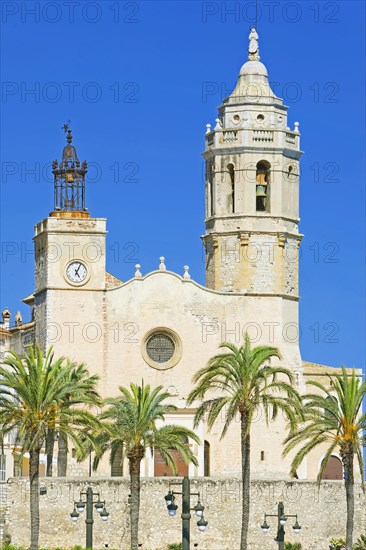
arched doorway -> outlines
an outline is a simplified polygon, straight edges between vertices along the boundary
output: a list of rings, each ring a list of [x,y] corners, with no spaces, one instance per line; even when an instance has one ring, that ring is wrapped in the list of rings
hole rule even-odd
[[[155,449],[154,452],[154,477],[173,476],[173,472],[169,466],[165,462],[159,451]],[[170,452],[176,465],[177,469],[177,476],[188,476],[188,464],[185,463],[181,454],[179,451],[171,449]]]
[[[322,474],[321,479],[328,480],[343,480],[343,469],[341,460],[335,456],[331,456],[328,461],[326,465]]]

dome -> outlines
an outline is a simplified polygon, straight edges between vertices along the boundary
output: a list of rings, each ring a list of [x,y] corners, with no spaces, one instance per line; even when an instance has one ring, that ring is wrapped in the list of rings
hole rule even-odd
[[[247,61],[241,68],[240,72],[240,76],[249,75],[258,75],[268,77],[268,73],[266,68],[264,64],[259,61]]]

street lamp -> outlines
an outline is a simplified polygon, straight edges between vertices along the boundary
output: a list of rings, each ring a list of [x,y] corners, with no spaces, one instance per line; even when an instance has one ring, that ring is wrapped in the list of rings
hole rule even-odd
[[[93,540],[93,525],[94,521],[93,516],[93,505],[103,521],[108,521],[109,515],[105,507],[105,501],[101,501],[99,493],[94,493],[92,487],[89,486],[85,492],[80,492],[80,498],[78,502],[74,501],[74,510],[70,514],[71,521],[76,522],[78,519],[81,512],[82,514],[86,506],[86,517],[85,521],[86,525],[86,548],[92,550]],[[82,500],[84,496],[86,500]],[[93,498],[97,498],[96,502]]]
[[[298,517],[296,513],[295,515],[287,514],[285,516],[284,506],[283,502],[279,502],[278,507],[277,515],[267,514],[264,515],[264,521],[261,528],[264,533],[268,533],[270,527],[267,522],[267,517],[276,517],[278,521],[278,526],[277,535],[274,540],[278,543],[279,550],[284,550],[285,534],[284,526],[289,516],[296,518],[295,524],[293,525],[293,529],[296,534],[299,534],[301,530],[301,527],[298,522]]]
[[[190,522],[191,516],[190,511],[194,511],[197,518],[199,518],[197,522],[198,529],[202,532],[205,531],[208,523],[204,518],[203,514],[204,508],[200,501],[200,493],[196,492],[190,492],[190,480],[188,476],[184,476],[182,482],[170,483],[168,494],[164,497],[169,515],[174,517],[178,508],[174,501],[175,499],[175,495],[182,494],[182,512],[181,516],[182,520],[182,550],[190,550]],[[191,509],[190,497],[194,495],[198,496],[197,504]],[[181,492],[173,491],[171,489],[171,485],[179,485],[183,488]]]

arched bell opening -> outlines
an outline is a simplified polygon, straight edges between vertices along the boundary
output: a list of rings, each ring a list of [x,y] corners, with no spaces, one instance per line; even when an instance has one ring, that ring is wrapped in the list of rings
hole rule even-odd
[[[234,213],[235,213],[235,169],[233,163],[228,163],[227,168],[229,179],[229,212]]]
[[[269,211],[269,195],[270,173],[270,163],[262,160],[256,164],[256,212]]]

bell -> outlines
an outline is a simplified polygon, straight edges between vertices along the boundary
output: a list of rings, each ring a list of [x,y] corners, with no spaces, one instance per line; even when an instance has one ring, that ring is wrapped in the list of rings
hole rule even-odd
[[[267,196],[265,188],[265,186],[261,185],[257,185],[256,190],[256,197],[265,197]]]

